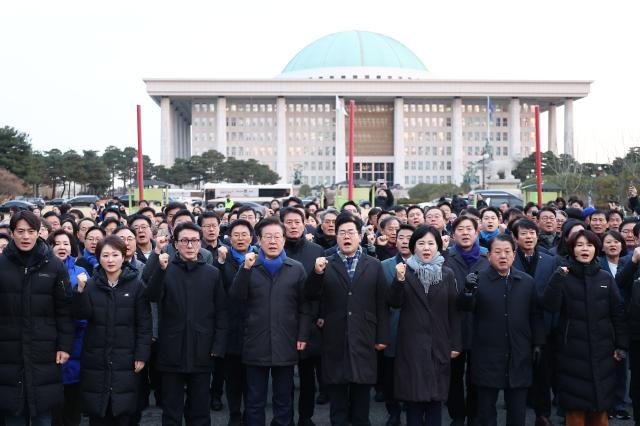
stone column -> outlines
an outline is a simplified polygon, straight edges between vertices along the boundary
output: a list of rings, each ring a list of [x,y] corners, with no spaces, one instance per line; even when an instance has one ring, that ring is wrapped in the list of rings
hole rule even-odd
[[[460,185],[463,183],[464,173],[463,160],[464,156],[463,151],[462,122],[462,103],[461,98],[457,97],[452,100],[452,160],[452,182],[456,185]]]
[[[286,99],[283,97],[278,97],[276,105],[277,107],[277,115],[276,119],[277,123],[277,137],[276,160],[276,171],[280,177],[279,183],[286,183],[290,180],[288,175],[287,160],[286,120]]]
[[[518,98],[512,98],[509,107],[509,158],[517,162],[521,160],[521,142],[520,119],[520,102]]]
[[[574,157],[575,155],[573,139],[574,135],[573,126],[573,99],[569,98],[565,100],[564,107],[564,153],[570,155]]]
[[[226,97],[219,97],[217,101],[216,112],[216,144],[215,149],[220,153],[226,157],[227,155],[227,144],[226,121]]]
[[[345,135],[345,111],[344,98],[336,98],[335,114],[335,147],[336,151],[335,158],[335,183],[341,182],[346,180],[346,158]]]
[[[190,118],[185,117],[184,120],[184,134],[186,150],[186,154],[187,158],[190,158],[192,154],[191,128]]]
[[[404,101],[402,97],[396,97],[394,100],[394,128],[393,132],[394,154],[394,182],[390,182],[387,184],[398,184],[404,186],[406,173],[405,168],[405,152],[404,129]]]
[[[160,163],[166,167],[171,167],[173,164],[175,159],[175,155],[173,133],[173,127],[172,118],[173,118],[171,102],[169,97],[163,97],[161,100],[161,133],[160,137],[161,151],[161,159]]]
[[[552,151],[554,154],[558,155],[557,141],[557,128],[556,111],[556,107],[554,104],[550,104],[548,112],[548,151]]]

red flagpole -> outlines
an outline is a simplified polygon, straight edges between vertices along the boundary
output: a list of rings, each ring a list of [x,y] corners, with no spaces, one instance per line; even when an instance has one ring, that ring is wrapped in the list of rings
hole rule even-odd
[[[537,187],[538,205],[541,209],[542,205],[542,182],[541,159],[541,155],[540,132],[540,115],[539,106],[535,106],[535,120],[536,142],[536,167]]]
[[[349,154],[348,187],[348,198],[350,201],[353,200],[354,172],[354,127],[355,105],[355,101],[350,99],[349,106]]]
[[[141,124],[141,106],[137,104],[137,134],[138,148],[137,152],[138,158],[137,170],[138,176],[138,181],[139,201],[144,200],[144,189],[143,160],[142,147]]]

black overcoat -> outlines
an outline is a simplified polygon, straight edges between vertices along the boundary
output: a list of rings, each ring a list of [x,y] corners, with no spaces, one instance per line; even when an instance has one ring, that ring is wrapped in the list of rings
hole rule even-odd
[[[134,361],[148,361],[150,354],[152,327],[150,307],[145,288],[136,270],[125,263],[116,287],[109,286],[104,270],[98,267],[82,293],[75,292],[73,303],[74,317],[88,321],[83,342],[81,360],[81,394],[83,411],[91,416],[104,417],[110,401],[113,415],[117,416],[136,413],[140,380],[134,370]]]
[[[618,385],[616,372],[617,366],[613,355],[616,348],[626,349],[628,345],[628,330],[625,318],[623,303],[617,286],[610,274],[601,269],[597,261],[585,267],[574,260],[569,260],[569,275],[563,276],[557,272],[553,275],[544,293],[544,305],[547,310],[560,313],[559,325],[556,332],[557,378],[559,404],[564,410],[602,411],[610,409],[615,405],[615,390]]]
[[[157,265],[148,284],[148,293],[151,301],[158,302],[161,315],[159,327],[158,354],[156,367],[159,371],[187,373],[202,373],[211,371],[213,360],[212,354],[222,357],[225,353],[225,344],[227,329],[227,319],[226,296],[218,270],[209,264],[199,254],[196,262],[184,262],[177,252],[172,258],[164,271]]]
[[[362,253],[357,264],[353,280],[349,279],[346,267],[339,255],[335,254],[328,258],[328,263],[323,274],[312,273],[307,282],[306,293],[309,300],[320,300],[325,321],[322,331],[323,340],[321,354],[323,366],[322,374],[326,384],[344,384],[348,383],[375,384],[377,377],[377,354],[375,348],[375,344],[389,344],[390,326],[387,298],[387,284],[381,264],[377,259]]]
[[[462,352],[460,314],[456,302],[457,298],[456,283],[453,271],[446,267],[442,267],[442,280],[437,284],[430,286],[428,295],[412,269],[407,268],[406,277],[404,284],[394,279],[389,292],[389,304],[395,308],[401,308],[398,330],[397,345],[394,369],[394,397],[399,400],[420,402],[427,401],[447,401],[450,379],[451,351]]]
[[[477,289],[470,295],[462,291],[459,298],[462,309],[472,311],[474,315],[471,356],[471,382],[478,386],[503,389],[514,388],[528,388],[532,382],[533,359],[532,355],[534,346],[542,346],[546,340],[543,320],[533,279],[525,273],[513,268],[506,277],[502,276],[491,266],[479,273]]]
[[[61,369],[56,363],[56,351],[63,351],[71,355],[74,340],[75,328],[71,314],[72,293],[67,270],[61,261],[55,257],[45,242],[39,239],[29,259],[24,259],[12,240],[0,256],[0,411],[15,413],[22,412],[26,399],[31,415],[44,413],[63,403],[64,397]]]

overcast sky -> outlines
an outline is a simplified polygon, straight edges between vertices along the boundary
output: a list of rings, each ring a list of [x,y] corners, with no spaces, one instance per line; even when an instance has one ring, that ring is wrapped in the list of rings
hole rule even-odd
[[[434,1],[277,0],[236,1],[96,1],[4,1],[0,15],[0,43],[3,59],[0,63],[0,126],[10,125],[30,134],[35,149],[104,149],[107,145],[136,146],[135,104],[143,105],[143,151],[159,163],[160,109],[146,94],[143,78],[163,77],[172,78],[269,78],[277,75],[300,49],[326,34],[354,29],[378,32],[398,40],[414,51],[437,78],[542,79],[593,79],[590,96],[574,104],[575,143],[578,160],[605,162],[625,153],[629,146],[640,146],[640,49],[638,23],[640,4],[637,0],[609,2],[556,0],[550,1]],[[558,145],[562,148],[563,108],[558,109]],[[543,115],[543,149],[546,144],[546,115]]]

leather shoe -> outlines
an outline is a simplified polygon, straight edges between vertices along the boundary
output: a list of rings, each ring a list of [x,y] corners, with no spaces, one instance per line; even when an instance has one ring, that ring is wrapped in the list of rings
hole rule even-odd
[[[535,422],[535,426],[553,426],[553,424],[548,417],[544,416],[537,416]]]
[[[386,426],[399,426],[401,425],[400,416],[397,414],[390,414],[386,423]]]

